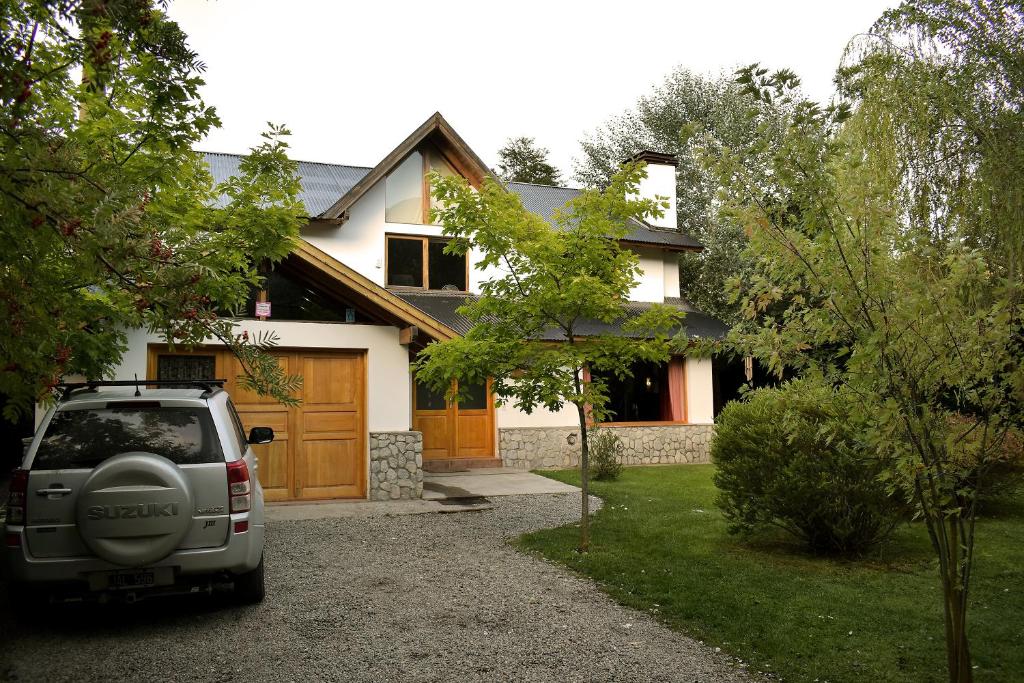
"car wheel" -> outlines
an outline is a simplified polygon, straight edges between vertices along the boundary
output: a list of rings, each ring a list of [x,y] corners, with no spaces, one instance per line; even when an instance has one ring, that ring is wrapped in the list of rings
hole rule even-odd
[[[262,555],[260,561],[257,567],[253,570],[235,577],[234,586],[234,601],[239,604],[257,604],[263,601],[265,595],[264,572],[264,563]]]

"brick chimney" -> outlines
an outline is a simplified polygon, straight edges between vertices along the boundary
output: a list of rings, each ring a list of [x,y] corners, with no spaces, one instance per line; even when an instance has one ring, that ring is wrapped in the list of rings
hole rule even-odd
[[[653,227],[670,230],[678,230],[678,224],[676,210],[676,169],[678,162],[676,155],[649,151],[641,151],[625,161],[630,162],[640,161],[647,164],[647,177],[639,184],[639,195],[646,199],[655,199],[657,195],[668,199],[668,205],[661,218],[646,217],[647,222]]]

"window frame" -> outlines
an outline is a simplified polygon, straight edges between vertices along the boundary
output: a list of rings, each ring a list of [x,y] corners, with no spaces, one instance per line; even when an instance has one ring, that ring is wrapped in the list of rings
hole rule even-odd
[[[386,233],[384,249],[384,273],[385,287],[395,289],[425,291],[445,291],[440,289],[434,289],[430,288],[429,271],[429,247],[431,243],[450,243],[452,239],[438,236],[410,235],[406,234]],[[422,249],[422,286],[404,285],[395,285],[390,283],[389,259],[388,255],[389,251],[388,244],[393,239],[420,241]],[[464,293],[469,291],[470,274],[469,259],[469,252],[463,255],[465,265],[465,288],[457,291]]]

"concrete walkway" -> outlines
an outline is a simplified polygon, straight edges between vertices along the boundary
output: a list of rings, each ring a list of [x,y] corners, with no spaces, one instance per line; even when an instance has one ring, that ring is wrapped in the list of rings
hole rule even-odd
[[[579,494],[579,488],[531,473],[508,469],[483,469],[466,472],[450,473],[424,473],[423,500],[372,501],[360,500],[329,501],[305,503],[274,503],[266,505],[266,518],[270,522],[373,517],[462,512],[487,510],[493,507],[488,498],[515,495],[537,495],[561,493]]]
[[[424,473],[423,501],[451,499],[480,498],[513,495],[532,495],[562,493],[579,493],[579,488],[532,473],[508,469],[480,469],[466,472],[444,473]]]

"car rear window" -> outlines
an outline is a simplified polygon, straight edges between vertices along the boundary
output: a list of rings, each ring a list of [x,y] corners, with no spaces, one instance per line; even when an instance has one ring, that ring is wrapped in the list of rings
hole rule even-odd
[[[32,469],[39,470],[93,467],[110,457],[124,452],[148,452],[163,456],[178,464],[195,464],[223,462],[223,453],[208,409],[198,407],[126,406],[104,408],[64,410],[54,414],[32,462]]]

